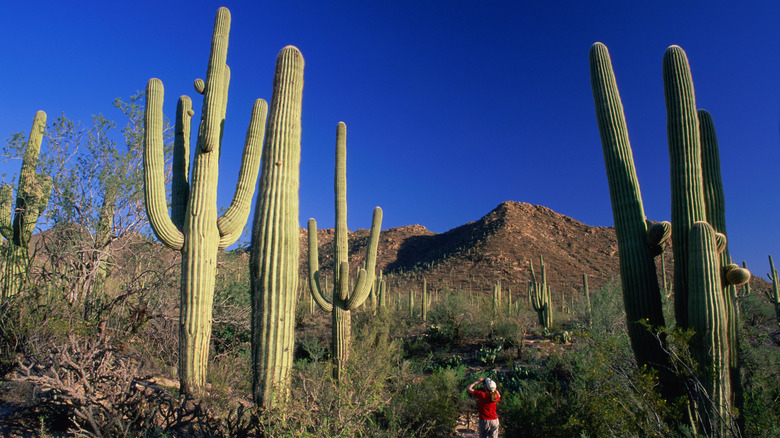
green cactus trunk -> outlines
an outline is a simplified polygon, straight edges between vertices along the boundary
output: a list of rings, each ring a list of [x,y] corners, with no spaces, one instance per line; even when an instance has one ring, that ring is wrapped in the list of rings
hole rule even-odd
[[[337,127],[335,159],[336,163],[334,181],[336,222],[334,240],[334,291],[331,303],[324,297],[320,285],[319,263],[316,220],[312,219],[308,220],[309,277],[312,296],[323,310],[332,312],[332,355],[334,367],[333,375],[338,381],[343,366],[349,358],[351,339],[351,311],[362,305],[369,295],[375,279],[376,258],[383,211],[378,206],[374,210],[364,268],[359,270],[357,280],[351,289],[349,283],[347,210],[346,193],[346,125],[340,121]]]
[[[281,50],[277,58],[272,97],[262,154],[263,160],[253,227],[250,265],[252,290],[252,330],[253,394],[256,405],[265,408],[275,406],[285,402],[290,396],[290,374],[293,364],[295,311],[298,297],[299,269],[299,203],[298,192],[299,188],[302,99],[304,60],[299,50],[292,45]]]
[[[692,77],[685,52],[679,46],[671,46],[666,51],[663,58],[663,68],[664,90],[667,113],[667,130],[670,164],[671,182],[673,251],[675,263],[674,270],[675,314],[677,325],[682,328],[688,328],[688,284],[687,253],[688,237],[694,222],[707,220],[705,207],[702,175],[699,124],[696,108]]]
[[[648,229],[622,105],[607,49],[602,43],[595,43],[590,50],[591,82],[598,124],[606,167],[619,254],[620,274],[630,340],[637,362],[641,365],[666,363],[666,356],[653,334],[638,322],[644,321],[655,327],[665,325],[654,259],[655,251],[648,244]],[[657,242],[661,248],[664,242]]]
[[[0,233],[8,241],[4,246],[3,275],[0,285],[0,303],[18,294],[26,282],[29,263],[29,244],[39,216],[45,211],[51,193],[52,181],[48,175],[36,173],[41,145],[47,117],[45,112],[39,110],[35,115],[23,158],[19,177],[15,207],[12,207],[13,190],[11,185],[4,185],[0,190]]]
[[[696,222],[692,227],[689,242],[688,276],[689,284],[688,306],[690,327],[695,333],[690,345],[692,354],[698,365],[697,373],[701,386],[698,391],[694,391],[694,403],[697,409],[698,417],[697,423],[701,425],[705,435],[718,437],[733,436],[726,431],[733,430],[734,425],[729,421],[731,400],[729,351],[728,316],[722,289],[720,276],[721,268],[715,241],[715,232],[707,222]]]
[[[715,232],[727,236],[725,210],[725,196],[722,182],[719,146],[712,116],[706,110],[697,110],[700,134],[703,189],[707,220]],[[741,378],[739,370],[739,307],[737,301],[737,286],[728,282],[722,282],[722,291],[726,315],[729,353],[729,372],[731,383],[730,388],[733,393],[733,398],[730,402],[738,409],[742,410],[742,391]],[[731,263],[731,259],[727,244],[719,255],[720,271],[724,272]]]
[[[162,107],[164,92],[160,79],[150,79],[146,92],[144,156],[145,202],[151,226],[158,239],[170,248],[181,251],[182,259],[179,364],[180,389],[182,393],[196,394],[201,392],[206,381],[217,251],[234,243],[240,236],[248,216],[260,162],[260,152],[267,106],[261,98],[255,102],[247,135],[236,191],[231,205],[220,218],[217,214],[218,159],[220,154],[222,126],[224,122],[230,71],[225,63],[230,25],[230,12],[225,8],[220,8],[216,15],[206,80],[196,80],[196,91],[205,95],[191,178],[189,178],[189,136],[192,111],[190,98],[181,96],[177,107],[176,138],[174,147],[171,216],[168,215],[165,186],[162,131],[163,127]]]

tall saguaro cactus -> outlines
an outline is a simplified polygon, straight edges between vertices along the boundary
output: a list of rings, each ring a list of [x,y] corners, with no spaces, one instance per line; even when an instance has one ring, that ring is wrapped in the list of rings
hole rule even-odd
[[[319,269],[317,231],[316,221],[312,218],[308,222],[309,271],[311,292],[319,306],[325,311],[332,311],[332,356],[335,367],[334,374],[338,379],[342,365],[348,360],[351,338],[351,310],[358,308],[367,299],[375,277],[376,258],[383,211],[379,206],[374,209],[365,262],[365,268],[360,270],[353,290],[349,289],[348,237],[346,191],[346,125],[342,122],[338,122],[336,138],[335,194],[336,220],[334,242],[334,289],[332,303],[325,299],[319,284]]]
[[[226,60],[231,13],[225,8],[220,8],[216,15],[206,80],[195,80],[196,91],[204,95],[203,108],[193,163],[189,162],[190,123],[193,114],[190,97],[182,96],[178,102],[175,129],[171,213],[169,217],[165,187],[163,145],[163,85],[159,79],[150,79],[146,91],[144,151],[144,172],[146,209],[154,232],[158,239],[170,248],[181,251],[182,261],[179,360],[179,378],[181,392],[192,394],[199,393],[205,386],[211,330],[212,309],[217,251],[234,243],[240,236],[248,217],[260,162],[260,151],[267,105],[261,98],[255,101],[248,130],[235,194],[230,206],[220,218],[217,213],[217,194],[218,168],[230,73]]]
[[[661,347],[650,332],[637,322],[644,320],[653,326],[664,326],[664,320],[654,258],[659,251],[649,245],[650,234],[648,228],[621,101],[607,48],[603,44],[595,43],[590,50],[590,72],[597,119],[605,162],[619,253],[620,276],[631,344],[637,361],[640,365],[665,363],[666,357]],[[654,234],[654,244],[661,247],[669,236],[671,225],[666,223],[666,232]]]
[[[39,110],[35,115],[23,158],[19,177],[15,207],[12,207],[13,189],[11,185],[3,185],[0,189],[0,233],[6,240],[0,295],[0,302],[4,301],[18,293],[25,281],[29,264],[29,244],[39,216],[46,209],[52,188],[52,180],[48,175],[36,173],[38,159],[47,117],[45,112]]]
[[[639,364],[657,366],[667,395],[676,396],[676,376],[664,372],[668,360],[660,344],[650,332],[636,323],[641,320],[653,326],[663,326],[658,281],[653,258],[661,253],[670,233],[673,238],[675,310],[677,326],[695,329],[697,339],[692,348],[701,364],[696,377],[703,383],[704,393],[695,389],[688,394],[699,409],[698,426],[719,436],[718,428],[733,427],[726,414],[734,400],[732,388],[738,380],[735,357],[736,345],[736,312],[734,286],[749,280],[749,272],[730,263],[726,247],[724,205],[717,142],[709,113],[696,111],[692,79],[686,55],[678,46],[670,46],[664,55],[663,70],[672,189],[672,223],[651,223],[645,219],[622,107],[606,47],[597,42],[591,49],[591,81],[607,171],[619,249],[624,298],[632,347]],[[717,425],[708,420],[720,418]],[[705,398],[712,402],[701,403]]]
[[[254,377],[253,392],[256,405],[269,407],[285,400],[289,395],[289,380],[293,361],[295,312],[298,293],[299,240],[298,199],[299,180],[302,100],[304,61],[299,49],[288,45],[278,55],[266,136],[263,148],[263,162],[253,228],[251,259],[250,263],[252,290],[252,350]]]

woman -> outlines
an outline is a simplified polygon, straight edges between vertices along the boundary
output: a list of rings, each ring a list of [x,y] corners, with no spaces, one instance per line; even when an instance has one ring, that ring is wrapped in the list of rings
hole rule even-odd
[[[500,399],[500,395],[496,384],[493,380],[482,377],[478,380],[470,384],[466,389],[469,395],[477,399],[479,412],[479,434],[480,438],[498,438],[498,433],[499,423],[496,409],[497,403]],[[474,389],[474,386],[484,381],[487,392]]]

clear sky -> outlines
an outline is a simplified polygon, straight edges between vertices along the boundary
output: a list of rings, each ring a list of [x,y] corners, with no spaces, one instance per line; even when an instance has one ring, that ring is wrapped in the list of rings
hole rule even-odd
[[[588,50],[596,40],[605,43],[610,51],[624,106],[647,216],[660,221],[670,219],[669,169],[661,65],[664,50],[673,43],[682,46],[690,59],[698,106],[712,112],[720,142],[730,248],[735,261],[747,260],[755,274],[765,277],[768,253],[780,258],[780,173],[780,135],[780,2],[608,1],[329,1],[61,1],[9,2],[3,6],[0,82],[0,135],[29,130],[35,110],[44,109],[51,120],[63,111],[68,117],[87,122],[96,112],[119,121],[111,101],[144,89],[149,77],[161,78],[166,89],[165,113],[172,119],[178,95],[189,94],[200,111],[192,81],[205,74],[215,11],[224,4],[233,12],[228,59],[232,74],[219,183],[220,205],[230,204],[252,103],[258,96],[270,100],[275,56],[284,45],[295,44],[305,57],[300,208],[300,224],[315,216],[321,228],[333,227],[333,172],[336,123],[343,120],[348,126],[348,219],[351,230],[370,226],[372,208],[379,204],[385,211],[383,228],[419,223],[438,233],[477,219],[507,199],[543,205],[592,226],[612,226],[612,214],[589,79]],[[17,173],[19,163],[0,164],[2,172]]]

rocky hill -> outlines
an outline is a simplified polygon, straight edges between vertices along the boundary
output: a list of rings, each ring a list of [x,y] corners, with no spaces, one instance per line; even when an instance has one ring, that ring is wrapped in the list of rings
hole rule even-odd
[[[380,237],[377,265],[391,280],[390,284],[403,289],[420,283],[423,275],[434,288],[448,288],[488,294],[496,280],[501,280],[503,286],[516,291],[524,291],[530,276],[531,260],[538,274],[539,256],[544,257],[549,282],[555,290],[575,290],[581,287],[583,273],[587,273],[591,287],[597,287],[610,280],[619,278],[618,249],[614,228],[588,226],[543,206],[509,201],[501,204],[482,218],[442,233],[434,233],[419,224],[383,230]],[[318,230],[320,263],[323,274],[332,278],[332,251],[333,229]],[[364,257],[369,232],[365,228],[350,233],[350,269],[357,269]],[[306,230],[301,230],[301,263],[302,275],[308,272]],[[671,279],[671,262],[666,267]],[[671,258],[670,250],[665,256]]]

